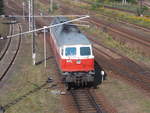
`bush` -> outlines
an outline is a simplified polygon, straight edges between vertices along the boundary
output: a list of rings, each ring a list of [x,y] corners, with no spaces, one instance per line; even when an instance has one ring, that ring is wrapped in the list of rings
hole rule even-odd
[[[145,6],[141,7],[143,8],[137,8],[137,15],[140,16],[141,14],[145,14],[143,13],[149,9]]]
[[[103,7],[103,4],[100,3],[99,0],[96,0],[96,2],[93,2],[92,6],[92,10],[95,10],[100,7]]]

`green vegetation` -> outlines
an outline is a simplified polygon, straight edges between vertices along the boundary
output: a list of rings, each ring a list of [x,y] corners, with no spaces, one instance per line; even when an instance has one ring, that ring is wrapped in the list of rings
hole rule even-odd
[[[96,0],[94,1],[101,2],[122,2],[122,0]],[[132,3],[136,3],[138,1],[136,0],[125,0],[128,2]]]
[[[32,64],[31,45],[32,40],[29,36],[29,38],[24,38],[22,42],[23,42],[22,47],[15,62],[15,66],[11,72],[11,77],[10,75],[9,79],[4,83],[8,85],[4,85],[0,90],[0,105],[6,105],[11,102],[12,102],[16,103],[12,105],[6,110],[6,113],[63,113],[63,109],[61,104],[60,101],[60,97],[59,95],[55,95],[51,93],[52,88],[49,88],[54,84],[58,85],[55,83],[51,83],[46,85],[40,89],[35,91],[35,89],[39,87],[47,81],[48,76],[54,77],[53,78],[55,82],[55,77],[57,74],[55,63],[54,59],[49,59],[50,67],[47,65],[49,67],[45,68],[43,63],[38,65],[34,66]],[[38,57],[36,60],[37,62],[43,60],[43,49],[42,38],[38,38],[38,40],[36,40],[36,52]],[[15,102],[16,99],[19,99],[19,102]],[[28,95],[27,95],[30,91],[34,91]]]
[[[47,13],[54,14],[57,12],[59,6],[57,5],[59,4],[53,3],[53,12],[51,12],[50,5],[51,4],[45,4],[40,1],[37,1],[35,5],[36,8],[40,9],[40,12],[43,14]]]
[[[99,0],[95,0],[95,2],[93,1],[91,5],[93,11],[94,10],[95,10],[100,7],[103,7],[103,3],[100,3]]]
[[[84,0],[86,1],[90,1],[99,3],[103,3],[106,2],[104,3],[108,2],[106,3],[113,2],[120,2],[121,4],[122,0]],[[131,3],[137,3],[137,0],[126,0],[126,2]]]
[[[150,19],[149,18],[136,16],[132,14],[119,11],[115,11],[108,9],[103,8],[99,8],[96,12],[100,13],[98,14],[102,13],[100,14],[105,14],[111,17],[113,17],[114,20],[120,20],[128,22],[135,24],[140,25],[144,27],[150,28]]]
[[[4,13],[4,5],[3,0],[0,0],[0,15],[3,15]]]
[[[150,98],[148,96],[144,96],[143,92],[138,90],[134,87],[121,80],[108,76],[111,74],[109,73],[108,72],[107,80],[102,83],[99,88],[100,93],[102,92],[104,93],[106,97],[111,103],[118,111],[118,113],[150,113]]]
[[[8,34],[9,30],[9,28],[8,24],[3,24],[3,22],[8,21],[2,18],[0,18],[0,35],[4,37]],[[0,43],[0,51],[3,49],[4,45],[6,42],[6,40],[1,40]]]
[[[108,6],[112,8],[118,8],[124,10],[130,11],[135,13],[139,16],[141,15],[139,14],[144,14],[146,16],[150,16],[150,14],[148,8],[145,6],[140,7],[138,3],[137,3],[133,0],[130,1],[128,0],[126,4],[122,4],[122,1],[118,0],[114,0],[112,1],[106,0],[102,1],[96,0],[92,1],[94,0],[86,0],[84,1],[89,1],[93,4],[91,4],[92,10],[97,10],[97,8],[101,7]]]
[[[1,18],[0,18],[0,33],[2,36],[7,35],[7,34],[9,30],[8,28],[10,27],[6,24],[2,24],[8,20]]]
[[[90,29],[82,29],[89,33],[90,34],[88,35],[93,34],[98,37],[92,37],[95,38],[97,40],[98,40],[103,43],[110,48],[114,48],[126,56],[128,56],[128,57],[137,61],[143,62],[144,63],[148,65],[150,65],[150,57],[144,56],[143,53],[142,53],[137,49],[133,49],[135,48],[127,47],[129,46],[125,44],[127,43],[123,43],[119,41],[115,40],[109,35],[107,33],[103,32],[95,27],[90,27]]]
[[[120,20],[135,24],[145,27],[150,28],[150,19],[145,17],[140,17],[133,14],[128,13],[120,11],[108,9],[100,6],[101,7],[98,7],[94,8],[94,12],[97,13],[93,16],[97,16],[97,18],[101,17],[102,14],[103,16],[103,14],[108,16],[109,17],[114,21]],[[93,10],[93,8],[91,4],[80,3],[79,1],[79,3],[75,2],[73,2],[74,6],[81,8],[82,8],[83,12],[85,9],[85,11],[89,10]],[[71,2],[73,1],[63,0],[64,1],[70,4],[72,4]]]

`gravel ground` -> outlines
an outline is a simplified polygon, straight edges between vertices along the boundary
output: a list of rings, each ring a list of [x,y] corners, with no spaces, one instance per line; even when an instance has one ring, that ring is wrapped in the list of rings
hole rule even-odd
[[[26,43],[22,47],[22,52],[21,50],[16,64],[15,65],[15,66],[10,73],[10,78],[7,80],[5,80],[5,87],[4,85],[2,89],[0,89],[0,104],[5,105],[15,99],[20,97],[36,87],[35,84],[39,86],[46,81],[46,80],[48,76],[52,76],[55,81],[53,84],[57,86],[53,89],[56,90],[60,90],[61,88],[57,85],[59,81],[57,81],[57,77],[55,76],[59,75],[57,70],[56,67],[56,63],[51,53],[47,54],[51,58],[47,61],[47,65],[48,64],[46,69],[44,68],[44,64],[42,63],[36,66],[32,66],[31,53],[31,40],[29,37],[23,41]],[[103,91],[106,95],[107,97],[117,109],[120,113],[148,113],[150,112],[149,107],[150,109],[150,101],[148,97],[144,95],[139,91],[135,88],[127,84],[121,80],[119,79],[113,78],[109,76],[106,81],[101,86],[100,85],[98,90]],[[51,90],[49,87],[52,85],[50,84],[42,89],[28,96],[9,108],[7,112],[8,113],[27,113],[25,112],[34,113],[63,113],[64,111],[61,104],[57,104],[61,102],[60,96],[51,94]],[[38,53],[37,57],[38,57],[37,61],[41,61],[43,58],[43,49],[42,40],[38,40],[37,45],[41,44],[37,48]],[[111,73],[107,73],[110,74],[111,76]],[[64,100],[61,101],[65,101],[65,98]],[[66,107],[64,108],[67,108],[67,104]]]

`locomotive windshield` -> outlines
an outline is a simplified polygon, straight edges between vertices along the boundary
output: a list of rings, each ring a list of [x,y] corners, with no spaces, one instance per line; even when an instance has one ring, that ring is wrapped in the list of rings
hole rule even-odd
[[[66,47],[65,54],[67,56],[75,56],[76,54],[76,48],[74,47],[68,47],[67,49]]]
[[[90,47],[80,47],[80,55],[82,56],[86,56],[91,55]]]

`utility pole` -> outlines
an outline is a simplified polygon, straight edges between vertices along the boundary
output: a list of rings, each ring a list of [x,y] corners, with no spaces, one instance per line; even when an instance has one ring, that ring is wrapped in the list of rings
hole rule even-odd
[[[49,14],[51,11],[50,6],[51,8],[51,4],[50,0],[49,1]]]
[[[33,61],[33,65],[35,65],[36,54],[35,51],[35,33],[33,31],[32,36],[32,47],[33,45],[32,50],[32,55]],[[32,1],[32,30],[36,29],[35,28],[35,24],[34,13],[34,0],[30,0]]]
[[[29,31],[36,29],[35,28],[34,14],[34,0],[29,0]],[[35,65],[36,54],[35,51],[35,34],[33,31],[32,36],[32,53],[33,65]]]
[[[124,0],[125,4],[127,3],[126,0]]]
[[[29,32],[31,30],[30,26],[31,27],[30,23],[31,25],[31,0],[29,0],[28,3],[29,15],[28,19],[29,21]]]
[[[122,4],[124,4],[124,0],[122,0]]]
[[[44,26],[44,55],[45,67],[46,69],[46,32],[47,26]]]
[[[140,0],[140,16],[144,16],[143,15],[142,13],[143,13],[142,9],[143,11],[143,0]]]
[[[23,8],[23,20],[25,17],[25,11],[24,13],[25,6],[25,2],[22,2]]]
[[[53,0],[49,0],[49,13],[53,11]]]
[[[122,4],[126,4],[127,3],[126,0],[122,0]]]

